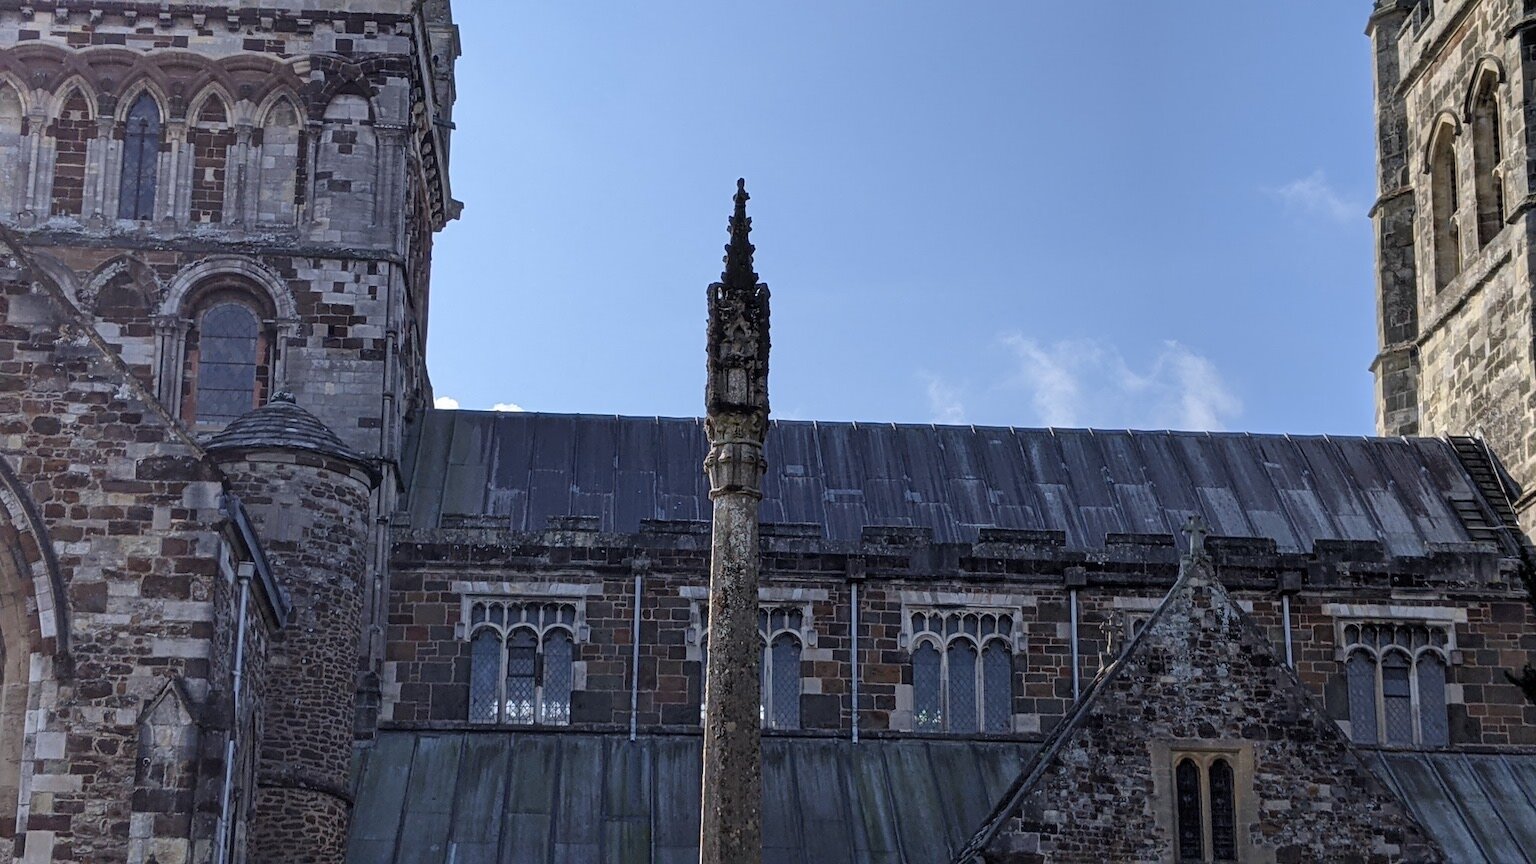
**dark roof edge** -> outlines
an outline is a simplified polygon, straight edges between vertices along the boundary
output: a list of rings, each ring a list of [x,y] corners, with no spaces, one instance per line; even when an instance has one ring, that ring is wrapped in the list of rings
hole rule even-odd
[[[240,499],[232,493],[224,492],[219,508],[231,521],[251,558],[261,591],[261,595],[267,603],[268,610],[280,629],[287,625],[292,609],[291,602],[277,582],[258,536]]]

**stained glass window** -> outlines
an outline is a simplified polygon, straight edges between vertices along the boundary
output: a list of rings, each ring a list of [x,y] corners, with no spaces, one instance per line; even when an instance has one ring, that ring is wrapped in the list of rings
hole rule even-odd
[[[1183,759],[1177,765],[1175,774],[1177,817],[1178,857],[1180,861],[1203,861],[1203,835],[1200,770],[1193,759]]]
[[[149,93],[141,93],[134,102],[127,116],[123,134],[122,165],[120,178],[118,218],[132,220],[152,220],[155,201],[162,126],[158,104]]]
[[[221,303],[210,308],[202,315],[199,336],[199,352],[197,382],[197,419],[201,422],[230,422],[255,408],[258,357],[259,325],[256,315],[246,306],[235,303]]]

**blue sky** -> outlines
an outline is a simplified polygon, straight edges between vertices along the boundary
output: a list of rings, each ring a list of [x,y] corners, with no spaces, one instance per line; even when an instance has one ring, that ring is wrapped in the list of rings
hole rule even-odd
[[[541,411],[693,416],[702,410],[705,287],[718,277],[735,177],[748,178],[759,272],[774,290],[771,395],[778,418],[1369,434],[1373,424],[1370,364],[1375,344],[1371,225],[1373,134],[1367,0],[1117,2],[793,0],[764,4],[459,1],[455,13],[463,34],[452,173],[465,216],[438,238],[428,359],[436,393],[470,409],[510,404]]]

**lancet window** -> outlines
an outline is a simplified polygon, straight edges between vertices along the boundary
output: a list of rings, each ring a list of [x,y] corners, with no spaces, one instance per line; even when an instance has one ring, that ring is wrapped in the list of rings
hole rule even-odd
[[[1207,864],[1224,864],[1237,861],[1236,798],[1235,777],[1231,753],[1189,753],[1175,755],[1173,773],[1175,801],[1177,861]]]
[[[123,131],[122,162],[119,185],[118,219],[143,221],[153,219],[157,187],[159,160],[162,141],[161,113],[158,104],[150,93],[144,92],[137,97],[128,113]]]

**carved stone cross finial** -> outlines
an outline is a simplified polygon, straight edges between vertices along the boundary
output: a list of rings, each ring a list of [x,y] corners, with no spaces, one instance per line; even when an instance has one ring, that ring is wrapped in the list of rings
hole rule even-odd
[[[1210,533],[1208,526],[1198,515],[1192,515],[1181,531],[1188,536],[1189,555],[1194,556],[1202,556],[1206,553],[1205,544],[1205,539]]]

